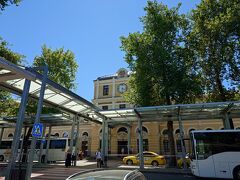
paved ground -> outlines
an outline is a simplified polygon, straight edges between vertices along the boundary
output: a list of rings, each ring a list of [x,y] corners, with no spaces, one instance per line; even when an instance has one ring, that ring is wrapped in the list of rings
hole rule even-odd
[[[77,166],[73,166],[65,169],[64,162],[60,162],[52,164],[45,165],[37,164],[34,165],[33,171],[31,175],[31,179],[38,180],[63,180],[67,178],[69,176],[77,172],[83,171],[91,169],[96,169],[96,162],[92,160],[79,160],[81,161],[77,161]],[[190,170],[184,171],[180,169],[167,168],[163,167],[159,167],[145,166],[145,169],[141,172],[148,174],[149,176],[149,172],[153,176],[155,177],[157,173],[165,174],[174,173],[180,175],[178,174],[186,175],[190,174]],[[138,166],[129,166],[122,164],[122,162],[118,160],[109,160],[108,163],[108,167],[111,168],[116,168],[133,169],[137,169],[140,167]],[[3,164],[0,164],[0,180],[3,180],[6,169],[6,164],[1,163]]]

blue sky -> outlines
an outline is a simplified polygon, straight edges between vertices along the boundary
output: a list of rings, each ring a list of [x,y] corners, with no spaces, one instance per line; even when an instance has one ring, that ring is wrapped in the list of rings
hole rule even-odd
[[[28,66],[32,65],[34,57],[41,54],[41,47],[44,44],[53,49],[64,47],[65,50],[70,49],[75,55],[79,66],[76,79],[77,88],[75,92],[87,100],[91,101],[93,97],[93,80],[100,76],[113,74],[121,67],[127,68],[127,64],[124,61],[124,53],[120,48],[121,44],[120,40],[120,36],[126,36],[130,33],[142,30],[142,25],[138,18],[145,14],[143,9],[146,4],[146,0],[22,0],[20,6],[9,6],[0,15],[0,36],[5,40],[11,44],[10,49],[26,56],[26,62]],[[160,2],[162,2],[170,7],[174,7],[180,2],[182,2],[181,13],[187,13],[198,4],[201,0],[165,0]]]

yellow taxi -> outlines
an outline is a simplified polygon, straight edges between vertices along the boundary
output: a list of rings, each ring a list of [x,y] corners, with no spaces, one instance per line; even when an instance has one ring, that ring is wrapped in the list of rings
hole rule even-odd
[[[159,155],[156,153],[149,151],[145,151],[143,152],[144,160],[144,164],[147,165],[154,165],[152,166],[164,165],[166,164],[166,160],[164,156]],[[123,157],[125,158],[123,158],[123,163],[129,165],[135,164],[139,164],[140,162],[139,154],[136,155]]]

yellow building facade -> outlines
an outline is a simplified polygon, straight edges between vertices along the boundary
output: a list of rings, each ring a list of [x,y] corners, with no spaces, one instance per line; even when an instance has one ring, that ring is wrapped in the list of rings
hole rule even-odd
[[[121,67],[115,74],[107,76],[98,77],[94,82],[94,94],[92,102],[101,109],[105,110],[131,108],[134,106],[124,101],[123,94],[129,89],[128,81],[131,74],[125,69]],[[129,123],[128,125],[124,124],[115,126],[109,129],[109,144],[108,151],[110,156],[118,156],[119,154],[138,153],[138,142],[137,123]],[[143,122],[143,146],[144,150],[154,151],[154,152],[165,155],[170,155],[170,150],[167,133],[167,122]],[[80,123],[78,145],[77,150],[83,150],[87,156],[94,156],[97,149],[101,146],[102,130],[101,132],[102,126],[88,121],[84,121]],[[209,120],[205,120],[183,121],[183,127],[186,150],[186,152],[190,152],[189,137],[189,132],[192,130],[200,130],[209,129],[218,130],[223,128],[223,123],[222,119],[213,119]],[[57,137],[71,137],[71,127],[67,126],[65,127],[59,126],[57,127],[52,127],[51,135]],[[178,122],[174,122],[173,127],[174,127],[175,147],[176,154],[180,156],[181,152],[181,146],[179,134],[179,126]],[[5,129],[3,136],[3,139],[8,139],[13,137],[14,129]],[[233,122],[236,129],[240,129],[240,123],[239,119],[233,119]],[[74,133],[78,132],[75,127]],[[128,149],[128,139],[130,139],[129,145]],[[48,127],[45,134],[48,134]]]

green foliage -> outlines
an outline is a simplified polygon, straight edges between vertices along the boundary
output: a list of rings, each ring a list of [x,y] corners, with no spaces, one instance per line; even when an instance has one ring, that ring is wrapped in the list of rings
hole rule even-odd
[[[46,47],[46,45],[45,44],[42,48],[42,52],[41,56],[39,56],[35,57],[34,62],[34,66],[42,66],[46,64],[47,64],[49,68],[48,77],[52,80],[60,84],[69,89],[73,89],[74,88],[74,84],[75,76],[78,66],[76,62],[74,54],[69,50],[66,51],[62,48],[54,50],[51,49]]]
[[[222,101],[231,100],[234,96],[235,89],[240,80],[240,52],[239,54],[240,46],[240,4],[239,0],[234,0],[230,1],[226,0],[203,0],[192,13],[192,30],[187,38],[191,48],[195,55],[195,63],[199,66],[204,78],[203,82],[206,88],[206,92],[209,96],[208,101]],[[226,81],[229,85],[226,86]]]
[[[10,45],[4,40],[0,37],[0,57],[4,58],[4,59],[9,61],[15,64],[21,64],[23,61],[24,56],[20,54],[14,52],[10,50],[8,46]]]
[[[198,96],[202,93],[200,81],[201,76],[191,69],[191,65],[189,59],[189,51],[185,45],[184,33],[187,31],[188,23],[184,15],[179,15],[178,10],[180,5],[176,8],[168,9],[168,7],[162,4],[158,4],[157,1],[149,1],[145,9],[146,15],[140,19],[144,26],[144,31],[141,33],[132,33],[127,37],[121,37],[122,46],[122,50],[126,52],[125,57],[126,62],[129,64],[129,68],[134,72],[129,82],[130,86],[129,90],[125,95],[126,99],[130,102],[137,105],[145,106],[166,104],[179,103],[187,103],[194,102]]]
[[[2,12],[5,8],[6,7],[10,5],[11,4],[20,5],[18,4],[22,1],[20,0],[0,0],[0,9]]]
[[[3,116],[8,116],[12,115],[16,116],[19,103],[14,100],[11,96],[10,93],[2,90],[0,90],[0,115]],[[11,62],[15,64],[21,64],[23,61],[24,56],[14,52],[9,49],[9,44],[0,37],[0,57]]]

